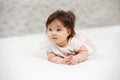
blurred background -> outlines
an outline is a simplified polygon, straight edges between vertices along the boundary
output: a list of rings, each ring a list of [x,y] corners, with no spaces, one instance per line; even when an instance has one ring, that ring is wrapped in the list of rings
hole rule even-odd
[[[58,0],[60,1],[56,0],[0,0],[0,37],[16,36],[25,35],[36,33],[40,33],[44,31],[45,31],[45,23],[49,15],[55,11],[59,9],[66,10],[70,10],[74,12],[76,16],[76,28],[80,29],[87,28],[102,27],[106,27],[114,25],[119,25],[120,23],[120,0]]]

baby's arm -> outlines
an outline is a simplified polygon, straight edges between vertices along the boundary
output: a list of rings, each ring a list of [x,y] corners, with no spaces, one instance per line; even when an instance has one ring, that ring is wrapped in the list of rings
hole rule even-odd
[[[72,65],[74,65],[84,61],[87,60],[88,56],[88,52],[87,48],[83,45],[84,46],[81,46],[79,50],[78,50],[76,55],[70,55],[66,58],[71,57],[71,60],[68,61],[67,64]]]
[[[64,62],[64,61],[63,57],[56,55],[55,54],[51,52],[47,52],[47,56],[49,61],[54,63],[63,64]]]
[[[88,56],[88,50],[83,44],[78,51],[76,56],[75,54],[76,59],[77,57],[78,59],[78,61],[79,63],[84,61],[87,60]]]

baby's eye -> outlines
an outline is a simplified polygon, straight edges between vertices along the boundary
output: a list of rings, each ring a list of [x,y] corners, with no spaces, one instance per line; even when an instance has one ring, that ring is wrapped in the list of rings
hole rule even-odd
[[[57,31],[62,31],[62,29],[57,29]]]
[[[48,31],[52,31],[51,27],[50,29],[49,27]]]

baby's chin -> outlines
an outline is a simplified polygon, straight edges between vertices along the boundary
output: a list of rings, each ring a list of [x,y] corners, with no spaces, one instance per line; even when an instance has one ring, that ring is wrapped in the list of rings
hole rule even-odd
[[[59,43],[54,41],[53,44],[54,42],[57,46]]]
[[[59,46],[61,44],[58,42],[52,42],[55,44]]]
[[[51,40],[53,43],[57,45],[58,44],[59,44],[58,40]]]

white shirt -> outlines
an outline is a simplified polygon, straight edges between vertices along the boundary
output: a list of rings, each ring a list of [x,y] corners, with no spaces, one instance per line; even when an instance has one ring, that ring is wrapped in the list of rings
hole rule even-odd
[[[67,46],[63,48],[64,47],[60,47],[58,46],[54,43],[49,40],[48,40],[44,43],[46,43],[46,46],[47,52],[52,52],[56,54],[57,55],[64,57],[69,54],[75,54],[75,52],[79,50],[82,45],[85,45],[88,50],[89,54],[91,53],[92,49],[93,48],[89,45],[91,44],[89,41],[90,44],[88,44],[88,39],[85,37],[84,38],[81,34],[79,35],[75,35],[73,38],[69,39],[68,44]],[[86,44],[86,42],[87,42],[87,43]]]

